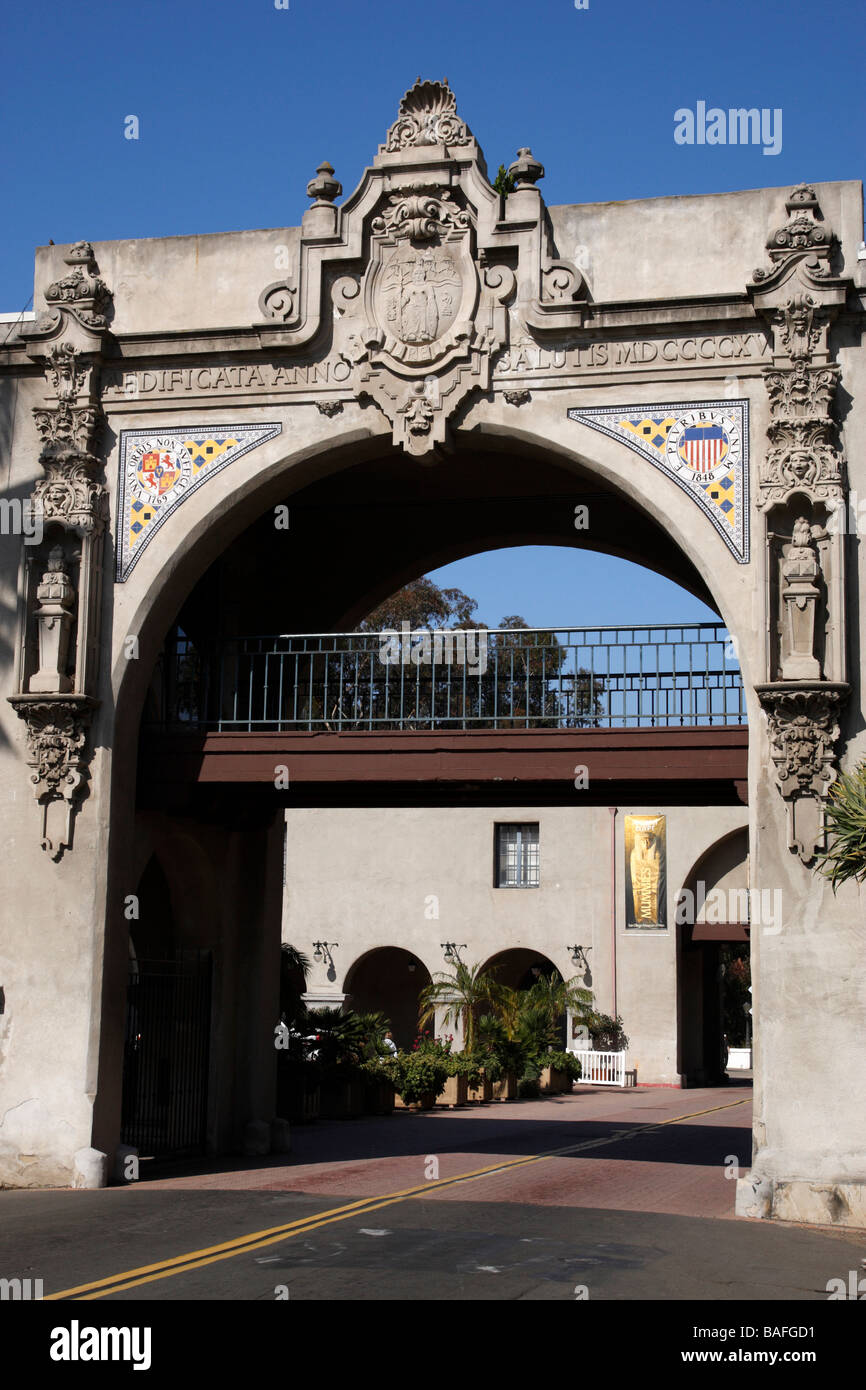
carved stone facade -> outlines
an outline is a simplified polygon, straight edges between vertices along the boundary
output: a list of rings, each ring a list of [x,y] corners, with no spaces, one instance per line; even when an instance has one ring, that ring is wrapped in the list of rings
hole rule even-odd
[[[760,465],[758,505],[762,508],[785,501],[796,492],[804,492],[815,501],[827,501],[843,497],[846,484],[843,459],[832,409],[841,369],[829,360],[828,331],[845,298],[851,282],[833,274],[833,263],[839,244],[831,229],[817,220],[820,210],[814,190],[804,185],[794,189],[786,203],[790,220],[770,237],[767,244],[772,266],[755,271],[750,291],[755,307],[773,329],[774,364],[764,373],[770,405],[769,447]]]
[[[834,272],[840,249],[834,231],[822,221],[818,197],[809,185],[794,188],[785,204],[790,217],[767,241],[771,267],[755,270],[750,291],[756,309],[773,329],[774,363],[764,374],[770,410],[766,451],[760,459],[757,500],[766,522],[769,684],[758,687],[759,698],[767,712],[770,744],[779,790],[788,805],[788,845],[807,866],[824,843],[823,809],[830,784],[835,779],[839,712],[846,699],[845,636],[846,601],[843,539],[829,523],[831,514],[847,497],[846,473],[833,407],[841,376],[840,366],[831,360],[830,329],[852,285]]]
[[[35,797],[42,809],[42,844],[55,860],[72,844],[72,816],[81,798],[87,774],[87,731],[92,718],[98,657],[101,558],[109,505],[98,450],[104,419],[99,398],[99,362],[108,328],[111,294],[99,276],[91,245],[80,241],[64,259],[71,272],[45,289],[47,308],[23,333],[30,357],[45,367],[46,400],[32,412],[42,443],[39,459],[45,475],[35,485],[30,503],[43,528],[43,542],[34,555],[23,557],[21,583],[24,630],[17,693],[9,699],[27,726],[27,746]]]
[[[311,341],[324,326],[322,303],[325,269],[335,275],[333,349],[352,369],[347,386],[357,398],[373,400],[391,424],[395,444],[428,463],[449,443],[450,421],[470,392],[489,390],[494,357],[509,342],[509,305],[518,304],[526,327],[543,332],[581,327],[587,288],[578,267],[557,257],[547,216],[534,182],[545,172],[527,149],[519,152],[517,188],[505,201],[488,183],[483,156],[466,124],[457,117],[454,95],[445,84],[419,81],[402,100],[399,116],[357,191],[338,209],[332,202],[339,188],[330,165],[322,166],[307,192],[317,199],[304,218],[297,277],[269,285],[260,296],[260,309],[270,325],[260,335],[264,347],[296,348]],[[362,275],[353,269],[363,249],[367,265]]]

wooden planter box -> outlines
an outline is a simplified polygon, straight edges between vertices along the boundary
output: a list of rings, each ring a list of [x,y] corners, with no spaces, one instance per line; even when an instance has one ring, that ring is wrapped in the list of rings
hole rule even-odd
[[[383,1080],[378,1082],[369,1082],[364,1085],[364,1113],[374,1115],[384,1115],[391,1114],[395,1107],[395,1094],[393,1085],[387,1081]]]
[[[324,1119],[345,1119],[357,1117],[364,1113],[365,1103],[364,1087],[362,1081],[354,1080],[327,1082],[321,1086],[320,1116]]]
[[[568,1072],[550,1067],[545,1067],[542,1071],[540,1079],[540,1086],[543,1094],[560,1094],[571,1090],[572,1084]]]
[[[290,1122],[296,1124],[313,1122],[319,1118],[320,1110],[320,1086],[308,1086],[300,1076],[281,1075],[278,1079],[277,1104],[278,1113],[285,1116]]]
[[[442,1090],[437,1097],[437,1103],[452,1108],[465,1104],[468,1097],[468,1082],[466,1076],[454,1075],[448,1077]]]
[[[483,1075],[480,1084],[476,1087],[468,1089],[468,1099],[470,1103],[486,1103],[491,1101],[493,1096],[493,1084],[491,1080]]]
[[[519,1078],[516,1073],[506,1073],[500,1080],[493,1083],[492,1090],[492,1097],[494,1101],[516,1101],[518,1097]]]
[[[320,1116],[321,1093],[319,1085],[309,1089],[304,1089],[301,1098],[301,1108],[300,1115],[294,1117],[290,1115],[290,1119],[294,1118],[295,1122],[306,1123],[317,1121]]]
[[[415,1111],[424,1110],[430,1110],[434,1108],[436,1101],[436,1095],[432,1092],[423,1093],[420,1099],[406,1102],[399,1095],[395,1095],[395,1108],[404,1109]]]

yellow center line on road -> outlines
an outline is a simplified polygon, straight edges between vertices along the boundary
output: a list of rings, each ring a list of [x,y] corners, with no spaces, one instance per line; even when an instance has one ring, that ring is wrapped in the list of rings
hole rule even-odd
[[[747,1098],[679,1116],[649,1125],[637,1125],[613,1135],[604,1136],[565,1147],[517,1159],[508,1160],[447,1178],[427,1181],[422,1185],[382,1195],[375,1195],[278,1226],[264,1229],[218,1244],[47,1295],[43,1301],[75,1300],[90,1301],[165,1278],[184,1273],[316,1230],[322,1227],[420,1197],[461,1183],[481,1180],[494,1174],[621,1142],[638,1134],[643,1135],[673,1124],[747,1103]]]

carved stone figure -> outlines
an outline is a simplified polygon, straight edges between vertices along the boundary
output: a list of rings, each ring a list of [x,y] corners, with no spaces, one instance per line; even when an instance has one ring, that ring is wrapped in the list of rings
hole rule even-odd
[[[106,488],[94,479],[93,474],[98,462],[89,455],[69,454],[63,458],[51,457],[42,460],[47,475],[36,486],[33,496],[34,508],[40,510],[45,523],[53,521],[63,523],[66,527],[84,532],[99,532],[104,528],[107,508]]]
[[[67,692],[73,688],[73,682],[66,670],[75,596],[75,590],[67,571],[67,565],[62,546],[56,544],[49,553],[48,566],[37,588],[38,609],[37,615],[40,669],[30,677],[29,688],[32,693]]]
[[[802,516],[795,521],[791,542],[782,565],[782,599],[785,611],[782,668],[782,678],[786,680],[817,679],[821,677],[821,667],[814,654],[816,612],[820,591],[816,583],[821,569],[814,545],[809,521]]]
[[[434,409],[425,396],[423,383],[419,382],[414,384],[406,401],[400,409],[400,414],[404,416],[410,452],[414,442],[430,433],[434,416]]]

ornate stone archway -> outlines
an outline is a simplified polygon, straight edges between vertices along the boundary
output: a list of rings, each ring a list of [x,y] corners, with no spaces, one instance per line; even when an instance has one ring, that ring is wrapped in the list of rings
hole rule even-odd
[[[855,274],[861,231],[858,186],[848,183],[603,207],[545,207],[538,186],[544,167],[524,148],[511,167],[514,191],[500,196],[447,84],[420,81],[404,96],[396,121],[349,198],[325,163],[307,188],[312,201],[300,227],[207,238],[41,248],[35,283],[45,311],[2,353],[3,389],[18,393],[12,485],[44,521],[42,542],[10,548],[21,575],[5,665],[4,777],[19,788],[11,815],[19,851],[12,902],[27,896],[33,929],[12,922],[6,1026],[17,1025],[5,1072],[11,1098],[1,1133],[4,1182],[74,1181],[77,1152],[114,1143],[110,1026],[96,1026],[109,985],[126,883],[137,721],[158,642],[196,578],[246,524],[300,488],[383,450],[413,470],[477,439],[547,451],[656,519],[707,586],[735,639],[749,694],[752,872],[786,897],[785,930],[755,944],[757,1009],[765,1023],[756,1070],[758,1096],[751,1210],[846,1221],[863,1220],[866,1105],[853,1114],[847,1075],[860,1075],[863,936],[854,892],[832,897],[810,869],[822,837],[821,808],[842,758],[857,757],[861,706],[856,557],[846,543],[848,485],[860,484],[861,309]],[[81,1003],[61,1061],[40,1037],[36,1004],[23,996],[20,983],[50,958],[71,961]],[[829,1007],[847,1022],[832,1076],[799,1056],[805,1008],[816,1028]],[[49,968],[42,1010],[66,987]],[[850,461],[846,473],[837,415],[841,402]],[[493,448],[489,488],[498,490]]]

